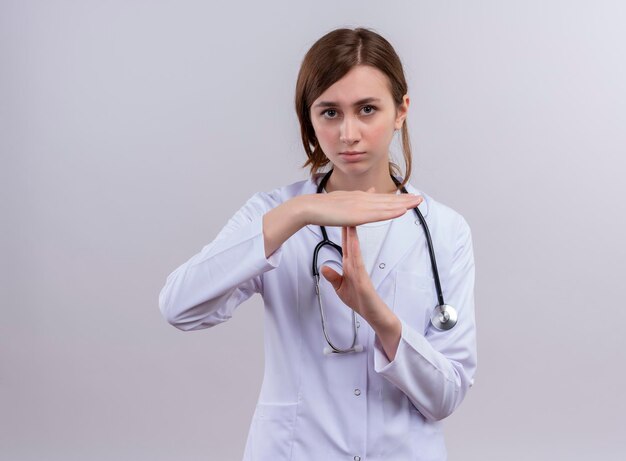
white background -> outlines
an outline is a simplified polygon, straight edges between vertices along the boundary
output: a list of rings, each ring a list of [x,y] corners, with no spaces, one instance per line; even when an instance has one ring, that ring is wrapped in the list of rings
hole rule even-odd
[[[168,274],[212,240],[229,218],[255,191],[266,191],[308,177],[293,101],[296,77],[302,57],[315,40],[336,27],[369,26],[391,41],[404,63],[411,101],[408,121],[414,152],[412,184],[460,212],[471,225],[474,239],[479,356],[476,383],[459,409],[444,421],[450,460],[622,460],[626,454],[624,423],[626,246],[624,242],[626,123],[626,3],[618,1],[275,1],[253,2],[163,1],[0,1],[0,181],[1,187],[0,458],[8,460],[240,460],[262,377],[262,300],[258,295],[240,306],[232,320],[211,330],[184,333],[164,322],[156,300]]]

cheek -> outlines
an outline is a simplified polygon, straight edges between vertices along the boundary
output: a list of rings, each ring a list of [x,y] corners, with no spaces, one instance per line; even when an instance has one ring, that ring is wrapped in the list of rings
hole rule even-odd
[[[327,127],[322,127],[316,126],[318,127],[314,127],[316,136],[319,142],[323,145],[328,143],[332,141],[334,135],[333,130],[332,130]]]
[[[369,132],[370,136],[375,140],[385,141],[393,135],[393,129],[390,129],[388,125],[380,125],[372,126]]]

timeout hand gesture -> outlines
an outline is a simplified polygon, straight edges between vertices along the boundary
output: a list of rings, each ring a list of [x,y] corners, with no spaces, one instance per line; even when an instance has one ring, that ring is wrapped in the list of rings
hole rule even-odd
[[[373,296],[377,295],[363,261],[357,231],[355,225],[342,225],[342,256],[343,276],[328,266],[322,266],[320,270],[322,274],[332,285],[340,299],[365,319],[375,318],[380,313],[367,311],[377,304],[371,302]],[[409,209],[418,205],[423,199],[422,197],[408,194],[399,194],[409,196],[405,202],[384,202],[375,200],[367,203],[378,204],[384,203],[382,210],[366,206],[359,207],[362,216],[374,216],[381,219],[374,219],[366,222],[388,219],[402,215]],[[389,194],[369,194],[375,191],[373,187],[367,191],[368,195],[391,195]],[[360,221],[357,217],[353,216],[353,220]],[[347,211],[346,215],[353,214]],[[385,218],[379,216],[390,216]]]

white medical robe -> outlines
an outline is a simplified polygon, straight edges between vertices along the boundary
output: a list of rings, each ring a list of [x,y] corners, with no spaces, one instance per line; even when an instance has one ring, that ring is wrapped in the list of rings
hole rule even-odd
[[[322,238],[319,226],[307,224],[266,259],[261,219],[267,211],[300,194],[315,194],[321,174],[311,178],[252,196],[228,222],[213,241],[168,276],[159,296],[159,305],[165,320],[183,331],[208,328],[228,320],[240,304],[257,292],[263,297],[265,309],[265,375],[245,447],[244,460],[281,461],[291,460],[430,461],[447,459],[441,422],[459,406],[473,382],[477,363],[474,305],[474,262],[470,227],[460,214],[407,183],[406,190],[425,197],[419,207],[429,226],[446,304],[456,307],[459,322],[451,330],[439,331],[428,322],[437,300],[425,234],[413,210],[393,219],[370,277],[379,295],[401,320],[402,334],[395,358],[390,362],[372,328],[359,315],[358,343],[365,347],[362,353],[324,355],[323,350],[327,345],[322,332],[312,270],[313,249]],[[330,337],[342,348],[352,343],[351,310],[342,302],[322,275],[320,284]],[[319,252],[318,266],[325,264],[341,272],[341,257],[327,246]],[[331,240],[341,246],[341,227],[326,227]]]

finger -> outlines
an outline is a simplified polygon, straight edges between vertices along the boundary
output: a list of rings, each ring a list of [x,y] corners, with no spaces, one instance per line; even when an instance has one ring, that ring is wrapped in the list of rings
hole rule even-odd
[[[392,197],[396,199],[396,200],[413,201],[417,201],[423,199],[422,196],[411,194],[398,194]]]
[[[417,195],[411,194],[368,194],[367,198],[370,203],[374,204],[385,204],[395,206],[400,205],[402,206],[412,204],[417,204],[423,201],[423,197]]]
[[[414,196],[417,197],[415,200],[410,200],[408,204],[407,204],[409,208],[413,208],[420,205],[423,201],[423,197],[419,196]]]
[[[346,233],[347,245],[349,253],[349,258],[350,264],[354,265],[354,259],[356,255],[355,251],[354,242],[354,231],[355,227],[353,226],[347,226],[346,229]]]
[[[328,266],[322,266],[320,271],[326,280],[331,283],[331,284],[336,291],[341,287],[343,276]]]
[[[384,203],[394,207],[400,206],[405,207],[414,207],[419,205],[423,201],[423,197],[421,196],[405,194],[401,194],[389,197],[389,201]]]
[[[353,256],[353,250],[352,241],[353,241],[352,237],[351,226],[346,226],[346,246],[348,250],[348,260],[351,260]]]
[[[352,260],[352,265],[357,266],[361,258],[360,246],[356,226],[350,226],[349,229],[348,235],[350,252]]]
[[[349,231],[350,249],[352,250],[352,254],[356,257],[360,255],[360,250],[357,229],[356,231],[356,226],[350,226],[349,229],[348,227]]]
[[[342,246],[344,249],[344,268],[349,267],[352,255],[350,244],[351,241],[350,236],[349,226],[343,226],[342,229]]]
[[[350,277],[351,271],[351,260],[352,252],[350,248],[350,242],[349,235],[348,226],[344,226],[342,229],[342,246],[344,249],[344,257],[343,262],[344,276]]]

